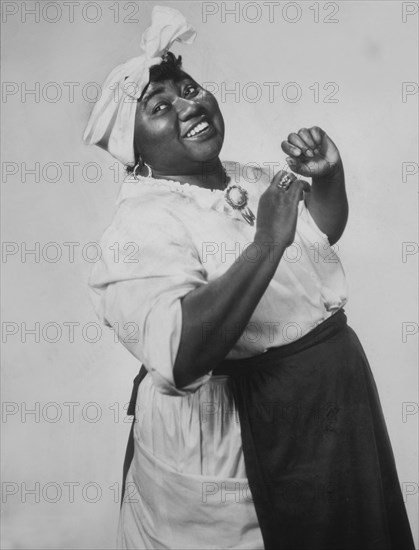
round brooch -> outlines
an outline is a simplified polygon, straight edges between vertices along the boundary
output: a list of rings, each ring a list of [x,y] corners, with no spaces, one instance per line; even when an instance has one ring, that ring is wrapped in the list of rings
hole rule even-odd
[[[247,191],[238,185],[232,185],[227,187],[224,194],[225,199],[229,206],[234,209],[239,211],[246,222],[253,226],[254,224],[255,217],[251,209],[247,206],[248,200],[248,195]]]

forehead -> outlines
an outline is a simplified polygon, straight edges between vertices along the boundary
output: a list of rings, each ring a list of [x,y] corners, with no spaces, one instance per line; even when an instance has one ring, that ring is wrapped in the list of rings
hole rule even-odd
[[[140,100],[142,103],[146,103],[150,98],[158,93],[163,93],[166,91],[177,91],[181,85],[188,81],[196,82],[191,76],[186,73],[180,73],[178,76],[159,79],[150,81],[144,90]]]

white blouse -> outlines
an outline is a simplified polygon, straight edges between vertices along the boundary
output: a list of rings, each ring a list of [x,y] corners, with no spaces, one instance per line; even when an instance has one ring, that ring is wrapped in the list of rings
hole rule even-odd
[[[127,476],[125,498],[121,510],[117,545],[119,549],[153,549],[157,548],[263,550],[264,545],[245,471],[239,418],[227,377],[207,374],[181,390],[175,387],[172,373],[180,338],[182,321],[181,298],[194,289],[221,276],[245,250],[248,259],[256,258],[257,250],[251,245],[255,229],[227,204],[222,191],[213,191],[174,181],[130,177],[123,183],[114,220],[101,239],[102,259],[94,265],[90,283],[97,312],[105,324],[114,326],[122,342],[151,372],[139,386],[134,434],[134,457]],[[345,277],[339,259],[301,201],[299,211],[295,241],[286,251],[275,274],[242,335],[227,358],[248,357],[262,353],[271,347],[284,345],[304,335],[343,306],[347,299]],[[256,215],[259,197],[269,182],[269,175],[259,170],[246,167],[246,177],[235,181],[249,192],[249,207]],[[244,173],[240,168],[224,163],[229,173]]]
[[[252,245],[255,229],[244,220],[239,212],[228,205],[221,190],[212,190],[168,180],[130,176],[123,183],[118,200],[118,209],[112,223],[105,232],[100,242],[102,257],[94,266],[90,281],[95,307],[102,321],[117,330],[121,341],[148,369],[158,390],[170,395],[184,395],[195,390],[210,378],[212,371],[181,390],[175,388],[172,371],[179,344],[182,326],[181,299],[189,292],[221,276],[245,250],[247,259],[257,261],[258,250]],[[344,271],[337,255],[330,246],[326,235],[320,231],[305,205],[301,200],[294,244],[287,248],[276,272],[253,314],[245,330],[226,358],[231,359],[245,358],[263,353],[270,348],[287,344],[301,337],[342,307],[347,302],[347,289]],[[246,178],[240,177],[236,183],[248,191],[250,208],[256,214],[259,197],[269,183],[269,176],[259,168],[246,167]],[[224,163],[229,174],[233,163]],[[203,336],[210,327],[202,325]],[[236,167],[233,173],[245,173]]]

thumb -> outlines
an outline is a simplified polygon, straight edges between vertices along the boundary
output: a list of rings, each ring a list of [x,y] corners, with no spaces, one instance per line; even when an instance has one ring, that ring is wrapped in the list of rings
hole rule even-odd
[[[312,177],[312,171],[309,165],[306,164],[302,162],[298,159],[296,159],[292,157],[288,157],[287,156],[286,161],[291,170],[296,173],[303,176],[308,177]]]

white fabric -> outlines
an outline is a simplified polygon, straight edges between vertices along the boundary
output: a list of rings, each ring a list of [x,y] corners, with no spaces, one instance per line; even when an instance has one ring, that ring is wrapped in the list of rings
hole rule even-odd
[[[152,13],[152,23],[143,34],[140,44],[143,54],[115,67],[108,76],[103,84],[101,96],[94,106],[83,137],[84,142],[89,145],[96,144],[105,149],[112,155],[126,165],[131,165],[135,164],[134,145],[134,131],[137,102],[149,81],[149,70],[151,66],[160,64],[163,56],[176,41],[191,45],[197,34],[178,10],[165,6],[154,6]]]
[[[224,200],[224,193],[177,182],[147,178],[128,178],[123,185],[119,199],[119,206],[113,222],[101,239],[102,257],[95,265],[90,279],[96,308],[103,321],[118,326],[125,345],[150,371],[159,390],[174,395],[183,395],[194,390],[209,379],[210,373],[183,390],[175,389],[172,372],[181,334],[181,298],[191,291],[217,278],[226,271],[245,249],[249,258],[254,258],[257,251],[248,245],[252,242],[255,229],[244,221],[238,211],[232,209]],[[276,273],[254,312],[246,329],[227,357],[233,359],[248,357],[262,353],[271,347],[287,344],[307,333],[345,304],[347,297],[345,276],[339,258],[330,247],[327,238],[318,228],[301,200],[295,240],[281,261]],[[249,206],[256,214],[258,198],[267,185],[267,177],[264,173],[254,184],[242,179],[239,184],[249,191]],[[130,322],[138,327],[137,343],[134,338],[124,338],[123,325]],[[115,262],[115,242],[119,247],[119,261]],[[134,246],[127,243],[138,243],[138,251],[133,255]],[[203,326],[203,335],[210,328]]]
[[[228,206],[221,191],[213,191],[177,182],[150,178],[128,178],[122,187],[114,220],[101,239],[102,259],[95,264],[90,281],[95,307],[102,321],[109,324],[118,323],[121,341],[151,372],[139,387],[134,459],[127,478],[127,498],[122,507],[117,548],[209,548],[263,549],[263,543],[245,474],[238,415],[224,377],[206,375],[185,388],[177,389],[174,384],[172,371],[180,338],[182,321],[180,299],[190,291],[215,279],[225,272],[245,248],[252,257],[250,246],[256,229],[245,222],[239,213]],[[304,335],[343,306],[347,299],[345,276],[339,260],[301,200],[294,245],[289,247],[265,293],[250,320],[247,329],[229,354],[229,358],[248,357],[262,353],[270,347],[284,345]],[[249,192],[249,205],[256,215],[259,196],[270,182],[267,174],[225,162],[228,173],[247,174],[237,182]],[[126,322],[134,322],[138,327],[138,342],[127,342],[121,329]],[[119,261],[115,261],[115,243],[118,243]],[[132,246],[126,243],[138,243],[139,247],[134,255]]]
[[[119,522],[117,547],[121,549],[222,549],[263,550],[264,546],[245,470],[241,442],[240,425],[226,377],[214,376],[208,383],[201,386],[196,392],[183,397],[173,397],[158,392],[150,377],[146,377],[139,387],[137,415],[138,421],[134,430],[135,453],[126,482],[126,491]]]

